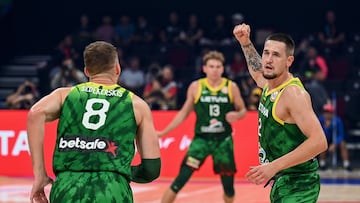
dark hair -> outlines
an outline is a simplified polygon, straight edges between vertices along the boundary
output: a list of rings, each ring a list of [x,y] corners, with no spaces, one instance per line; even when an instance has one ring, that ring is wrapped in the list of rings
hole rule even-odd
[[[291,36],[287,34],[283,33],[273,33],[266,38],[265,42],[269,40],[271,40],[285,43],[286,47],[286,51],[288,56],[292,56],[294,55],[295,43]]]

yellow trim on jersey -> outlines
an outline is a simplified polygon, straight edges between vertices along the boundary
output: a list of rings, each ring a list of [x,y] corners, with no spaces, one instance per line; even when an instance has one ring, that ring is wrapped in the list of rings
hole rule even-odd
[[[213,92],[217,92],[218,91],[224,87],[226,83],[226,79],[224,78],[222,78],[221,84],[218,86],[214,88],[210,86],[210,84],[208,82],[207,78],[204,78],[204,83],[208,88],[209,90]]]
[[[276,121],[282,125],[284,125],[285,121],[284,121],[278,117],[275,113],[276,107],[279,99],[286,87],[280,91],[275,100],[273,106],[272,111],[272,115],[275,121]],[[289,82],[297,80],[298,82],[299,80],[299,78],[293,78],[291,79],[287,82],[282,85],[281,85],[278,87],[274,89],[279,89],[279,87],[283,87],[284,85],[284,84],[288,84]],[[302,83],[297,83],[288,85],[289,86],[294,85],[302,88],[304,87],[300,84]],[[274,92],[272,91],[271,91],[269,92]]]
[[[284,125],[285,122],[277,116],[275,112],[278,101],[283,92],[283,91],[284,90],[280,91],[275,100],[273,106],[272,111],[272,115],[275,121],[277,121],[279,124]]]
[[[198,82],[198,90],[196,96],[194,100],[194,104],[197,103],[200,98],[202,90],[202,81],[205,79],[199,79]]]
[[[269,91],[267,90],[269,89],[266,89],[265,96],[267,96],[273,93],[274,92],[279,91],[279,89],[283,89],[282,88],[290,83],[294,80],[300,80],[297,78],[291,78],[291,79],[277,87]]]
[[[232,88],[232,81],[229,80],[228,87],[228,92],[229,98],[231,103],[233,103],[233,99]]]
[[[105,86],[109,88],[114,88],[120,86],[118,84],[108,85],[101,84],[92,82],[88,82],[86,83],[98,86]]]

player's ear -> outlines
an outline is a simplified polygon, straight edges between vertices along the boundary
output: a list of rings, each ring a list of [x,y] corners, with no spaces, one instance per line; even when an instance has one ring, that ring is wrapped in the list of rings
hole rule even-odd
[[[121,68],[119,63],[117,63],[115,69],[115,71],[116,75],[120,75],[121,71]]]
[[[84,68],[84,72],[87,77],[90,77],[90,75],[88,70],[85,66]]]

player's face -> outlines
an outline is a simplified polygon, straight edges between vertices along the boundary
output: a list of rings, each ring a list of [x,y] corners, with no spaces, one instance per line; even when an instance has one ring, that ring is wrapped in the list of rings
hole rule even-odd
[[[224,71],[224,67],[221,61],[220,61],[216,59],[209,59],[205,65],[203,66],[203,70],[206,75],[207,78],[212,79],[212,80],[221,78]]]
[[[287,57],[286,51],[286,47],[284,43],[282,42],[275,41],[271,40],[268,40],[264,45],[264,47],[262,55],[263,73],[263,77],[270,80],[276,78],[287,71],[292,62],[292,56]]]

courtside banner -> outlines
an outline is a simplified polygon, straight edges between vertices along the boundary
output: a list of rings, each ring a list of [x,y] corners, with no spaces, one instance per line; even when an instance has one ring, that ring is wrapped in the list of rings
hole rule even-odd
[[[26,129],[27,110],[0,110],[0,175],[11,176],[33,176]],[[159,139],[159,143],[161,148],[161,156],[162,162],[161,177],[167,177],[171,178],[176,176],[183,158],[192,140],[195,120],[195,115],[193,112],[184,122],[170,133]],[[245,118],[233,124],[233,134],[235,155],[238,172],[235,177],[244,178],[244,176],[251,166],[258,165],[257,112],[248,112]],[[46,123],[44,143],[46,168],[50,175],[54,176],[52,169],[52,157],[55,139],[56,135],[57,121],[55,121],[47,124]],[[172,119],[176,115],[177,111],[153,111],[153,116],[156,130],[162,130]],[[212,158],[208,157],[201,169],[193,174],[193,177],[208,178],[214,177],[212,166]],[[136,152],[134,159],[133,164],[138,164],[140,159]]]

